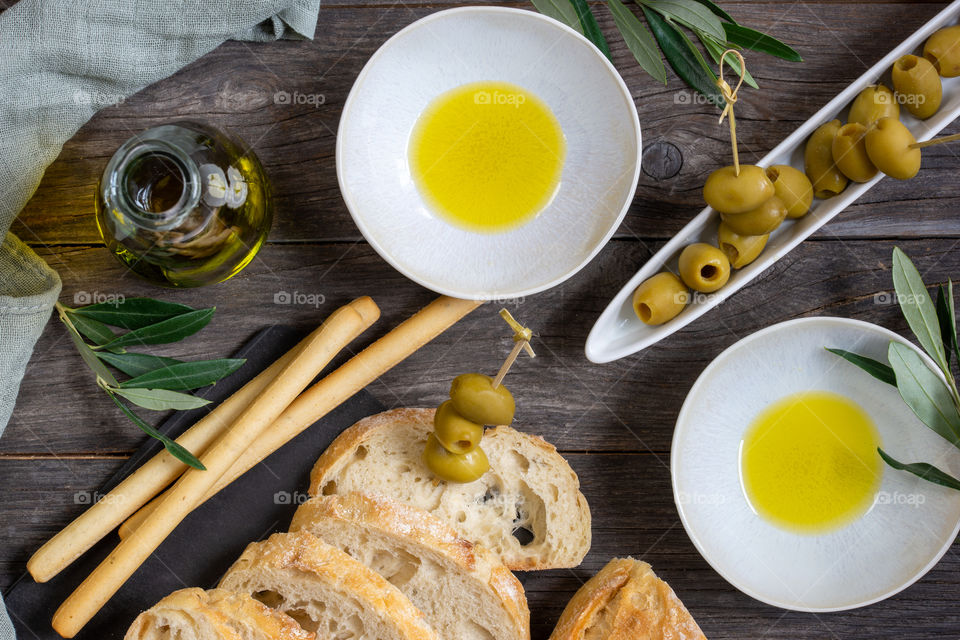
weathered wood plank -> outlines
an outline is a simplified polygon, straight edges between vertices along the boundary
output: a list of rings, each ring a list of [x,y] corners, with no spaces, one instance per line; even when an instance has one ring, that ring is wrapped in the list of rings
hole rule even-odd
[[[960,589],[960,556],[950,552],[928,576],[902,594],[865,610],[820,616],[785,612],[759,603],[733,589],[697,553],[678,520],[671,493],[669,471],[650,455],[572,455],[568,458],[581,479],[583,491],[591,505],[594,522],[594,545],[581,568],[524,574],[532,615],[535,640],[545,640],[572,592],[612,557],[630,555],[649,561],[663,578],[667,579],[694,614],[710,639],[759,638],[892,637],[924,640],[956,631],[960,618],[953,607],[937,608],[944,594]],[[34,549],[85,508],[83,500],[115,471],[121,460],[4,460],[0,468],[0,483],[11,487],[0,507],[0,587],[4,587],[23,572],[26,560]]]
[[[323,9],[315,42],[228,43],[169,78],[150,86],[122,104],[106,108],[69,141],[13,230],[32,244],[98,242],[92,211],[94,187],[109,156],[129,136],[157,123],[197,117],[236,131],[258,152],[273,182],[277,199],[277,217],[271,238],[273,242],[358,239],[359,235],[339,195],[333,158],[335,135],[343,103],[357,74],[374,50],[401,27],[439,8],[433,4],[363,8],[351,6]],[[773,33],[799,48],[806,62],[794,65],[760,54],[748,55],[750,68],[764,92],[745,91],[738,106],[739,134],[744,161],[758,159],[898,42],[937,12],[937,4],[787,3],[727,2],[726,7],[750,25]],[[675,76],[666,88],[644,75],[621,41],[605,7],[596,10],[614,51],[614,59],[639,107],[646,146],[662,141],[673,143],[683,154],[683,168],[673,178],[657,181],[644,174],[621,235],[649,238],[669,238],[702,207],[700,188],[709,171],[730,161],[726,130],[717,124],[715,108],[698,103]],[[950,178],[956,173],[956,150],[944,148],[927,151],[923,173],[909,184],[887,180],[823,232],[844,237],[960,235],[960,220],[940,212],[960,203],[960,184]],[[281,92],[323,96],[324,104],[276,104],[274,96]],[[938,198],[938,206],[930,206],[930,197]]]
[[[307,328],[354,295],[372,294],[385,316],[357,345],[367,344],[434,296],[393,271],[362,242],[339,196],[333,162],[335,130],[349,87],[372,52],[394,32],[417,18],[458,2],[391,3],[386,0],[328,0],[322,7],[317,39],[314,43],[226,44],[179,73],[102,112],[66,145],[15,229],[60,271],[65,284],[63,300],[70,304],[77,292],[159,296],[199,306],[215,303],[220,309],[212,327],[190,341],[158,351],[182,356],[215,357],[230,353],[261,326],[278,321]],[[568,453],[594,511],[594,548],[581,568],[526,576],[536,640],[544,639],[573,591],[612,556],[629,554],[646,559],[674,586],[711,638],[952,637],[960,626],[953,600],[960,587],[958,546],[922,581],[896,597],[863,610],[820,616],[784,612],[758,603],[734,590],[704,562],[685,535],[672,501],[668,464],[672,426],[687,391],[705,364],[736,339],[775,322],[806,315],[835,315],[872,321],[906,334],[898,308],[876,295],[891,290],[889,267],[892,236],[914,258],[929,284],[960,274],[960,220],[952,214],[960,200],[956,150],[946,146],[928,151],[920,177],[906,184],[887,180],[730,301],[677,335],[637,356],[607,365],[591,365],[582,354],[583,341],[596,316],[637,266],[700,209],[700,184],[711,169],[728,161],[727,138],[712,109],[688,99],[676,77],[664,89],[642,74],[617,36],[610,37],[615,59],[640,109],[645,146],[668,141],[682,151],[683,165],[674,177],[656,180],[644,174],[620,236],[585,270],[560,288],[507,306],[537,330],[538,360],[519,364],[509,376],[519,405],[518,426],[544,435]],[[238,279],[206,290],[162,292],[127,275],[104,249],[87,246],[98,241],[92,218],[92,195],[99,172],[114,149],[131,134],[159,122],[196,117],[234,129],[258,150],[279,194],[272,243]],[[95,490],[141,441],[141,433],[124,421],[95,389],[55,321],[41,339],[23,386],[20,403],[0,446],[0,589],[21,573],[29,553],[83,508],[73,495]],[[807,61],[797,66],[754,54],[747,61],[765,92],[745,92],[738,107],[741,152],[747,162],[760,156],[945,4],[934,2],[818,0],[803,3],[723,2],[734,15],[797,46]],[[510,342],[492,304],[477,312],[370,387],[387,406],[434,405],[443,399],[449,378],[468,369],[495,369]],[[275,104],[277,91],[324,95],[323,106]],[[326,296],[321,306],[273,304],[279,291]],[[603,3],[593,3],[606,34],[615,32]]]
[[[519,402],[518,424],[543,435],[566,451],[667,451],[676,414],[696,376],[716,354],[739,338],[768,325],[802,315],[839,315],[877,322],[902,333],[906,329],[896,304],[877,304],[875,296],[892,288],[889,270],[892,241],[808,241],[725,304],[680,333],[638,355],[607,365],[591,365],[582,353],[585,336],[607,302],[658,245],[615,240],[582,272],[557,289],[506,305],[537,330],[538,359],[520,362],[510,374],[510,385]],[[228,355],[259,328],[275,322],[308,327],[354,296],[372,294],[383,309],[384,317],[357,345],[367,344],[431,299],[434,295],[401,277],[364,244],[317,246],[270,246],[236,279],[208,289],[161,291],[131,276],[102,248],[59,248],[42,251],[65,278],[63,300],[70,305],[77,295],[153,295],[198,306],[216,304],[219,310],[210,328],[180,344],[156,350],[161,353],[209,358]],[[140,443],[142,435],[113,409],[86,373],[58,323],[53,320],[40,341],[24,380],[19,405],[0,444],[0,453],[127,453]],[[494,304],[482,308],[370,387],[386,406],[434,405],[442,401],[450,378],[469,370],[496,370],[510,341]],[[960,274],[960,255],[951,239],[900,242],[932,283]],[[274,295],[280,291],[325,297],[321,306],[274,304]]]

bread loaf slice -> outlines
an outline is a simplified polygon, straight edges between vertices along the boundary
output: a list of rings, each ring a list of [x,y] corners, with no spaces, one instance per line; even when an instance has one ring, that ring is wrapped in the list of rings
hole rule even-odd
[[[427,439],[433,428],[434,409],[396,409],[365,418],[342,433],[321,456],[311,474],[311,496],[356,493],[382,495],[428,511],[454,528],[461,537],[494,551],[510,570],[528,570],[572,567],[578,565],[591,546],[590,509],[580,490],[578,477],[554,447],[540,438],[503,426],[487,430],[481,442],[492,468],[477,481],[465,484],[438,482],[420,459]],[[522,542],[515,534],[527,537]]]
[[[302,629],[292,618],[257,601],[248,595],[217,589],[207,591],[197,588],[189,588],[174,592],[137,617],[125,635],[125,640],[315,640],[315,634]]]
[[[379,575],[342,551],[321,541],[311,534],[302,532],[278,533],[264,541],[250,544],[221,580],[221,588],[251,595],[262,602],[285,613],[297,621],[304,629],[316,633],[319,638],[367,638],[381,640],[439,640],[422,615],[399,590]]]
[[[688,611],[667,583],[657,577],[647,563],[628,558],[612,560],[577,591],[564,610],[549,640],[707,640]]]
[[[522,585],[494,554],[459,537],[453,529],[427,512],[386,498],[352,493],[342,496],[318,496],[299,506],[290,526],[290,531],[306,531],[347,553],[384,577],[408,597],[424,614],[434,631],[445,640],[529,640],[529,612]],[[453,601],[468,606],[450,606]]]

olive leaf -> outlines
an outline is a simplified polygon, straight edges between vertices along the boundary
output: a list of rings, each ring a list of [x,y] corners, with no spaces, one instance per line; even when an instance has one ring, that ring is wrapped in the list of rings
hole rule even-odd
[[[735,20],[725,11],[715,3],[710,0],[694,0],[706,7],[718,17],[733,24],[737,24]]]
[[[903,463],[896,460],[883,451],[882,449],[878,448],[878,453],[887,465],[895,469],[909,472],[929,482],[956,490],[960,490],[960,480],[928,463]]]
[[[190,394],[158,388],[133,388],[113,387],[108,390],[120,396],[141,407],[151,410],[159,411],[170,410],[188,410],[197,408],[207,405],[210,401]]]
[[[586,0],[570,0],[574,8],[581,26],[583,35],[589,40],[603,53],[606,58],[611,59],[611,53],[607,42]]]
[[[888,360],[896,376],[897,387],[902,398],[920,420],[932,430],[955,446],[960,448],[960,418],[949,390],[940,377],[928,368],[913,347],[892,340],[888,349]]]
[[[64,306],[57,302],[55,307],[61,320],[64,324],[70,337],[77,349],[84,363],[96,374],[98,378],[109,384],[114,385],[118,384],[117,380],[98,358],[95,352],[86,344],[68,316]]]
[[[764,33],[735,23],[731,22],[721,24],[725,34],[724,40],[731,45],[735,45],[793,62],[801,62],[802,58],[798,52],[788,45]]]
[[[948,280],[948,288],[946,294],[942,285],[938,287],[937,299],[935,304],[944,348],[946,361],[949,367],[952,355],[956,355],[960,364],[960,349],[958,345],[955,310],[952,284],[952,280]]]
[[[244,364],[245,359],[219,359],[202,361],[184,362],[169,365],[143,374],[125,381],[118,386],[122,389],[138,388],[149,389],[186,390],[196,389],[213,383],[231,374]]]
[[[108,391],[107,394],[111,399],[133,423],[150,436],[160,441],[168,452],[174,457],[189,466],[199,470],[206,470],[206,468],[191,452],[181,445],[160,432],[144,421],[124,404],[112,393]]]
[[[946,363],[944,346],[936,311],[920,275],[912,261],[896,246],[893,251],[892,264],[892,275],[896,294],[904,317],[920,344],[948,376],[949,368]]]
[[[81,315],[73,315],[71,319],[72,324],[80,334],[90,340],[97,345],[103,345],[108,343],[115,339],[116,335],[107,325],[92,318]],[[70,309],[65,312],[71,313]]]
[[[583,30],[577,13],[570,0],[531,0],[534,7],[541,13],[571,27],[582,34]]]
[[[716,85],[716,76],[707,68],[704,60],[695,47],[683,33],[653,11],[643,7],[643,13],[669,64],[676,74],[688,84],[718,106],[724,104],[724,100]]]
[[[645,25],[619,0],[608,0],[608,6],[628,48],[642,68],[656,80],[667,85],[666,69],[655,39]]]
[[[710,8],[695,0],[637,0],[643,5],[661,14],[665,19],[676,22],[691,29],[695,32],[703,32],[720,41],[726,41],[726,35],[721,21]]]
[[[192,307],[183,304],[167,302],[148,298],[136,297],[138,298],[126,298],[113,302],[107,302],[90,305],[82,308],[68,310],[71,314],[88,318],[110,325],[130,330],[137,329],[180,315],[194,311]]]
[[[213,316],[216,308],[207,308],[186,313],[130,331],[105,344],[100,347],[106,349],[135,345],[160,344],[175,342],[193,334],[200,330],[209,323]]]
[[[177,359],[135,352],[114,353],[97,350],[96,354],[100,359],[127,375],[133,377],[139,376],[155,370],[184,362]]]
[[[752,88],[759,88],[757,83],[748,70],[744,75],[744,70],[738,58],[732,55],[723,57],[726,47],[708,35],[702,32],[697,32],[698,37],[715,63],[719,65],[722,58],[724,59],[724,63],[731,67],[739,76],[743,77],[745,83]]]
[[[868,357],[840,349],[830,348],[826,348],[826,350],[836,355],[861,368],[875,378],[889,385],[896,386],[897,382],[894,370],[888,365]]]

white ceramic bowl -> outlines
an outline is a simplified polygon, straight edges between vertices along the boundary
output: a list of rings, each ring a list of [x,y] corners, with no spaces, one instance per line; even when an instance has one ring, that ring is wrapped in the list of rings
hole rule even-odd
[[[681,409],[672,445],[671,468],[675,501],[685,529],[704,558],[732,585],[756,599],[786,609],[816,612],[845,610],[878,602],[909,586],[932,568],[947,551],[960,530],[960,493],[886,467],[877,497],[867,514],[841,529],[818,535],[804,535],[781,529],[755,514],[746,500],[739,473],[739,447],[744,432],[759,412],[785,395],[807,390],[833,391],[852,399],[870,415],[878,429],[885,452],[904,462],[927,461],[954,475],[960,474],[960,452],[919,422],[893,388],[825,350],[825,346],[845,349],[884,361],[890,340],[906,341],[886,329],[861,321],[833,318],[803,318],[778,324],[748,336],[723,352],[702,372]]]
[[[344,200],[363,236],[382,257],[409,278],[437,292],[458,297],[480,299],[511,298],[535,293],[563,282],[592,259],[617,228],[631,202],[639,176],[640,126],[631,94],[610,62],[580,34],[556,21],[531,11],[496,7],[465,7],[433,13],[395,34],[371,58],[358,77],[344,106],[337,141],[337,173]],[[427,208],[412,179],[408,161],[408,139],[419,114],[437,95],[468,82],[503,81],[520,85],[545,101],[558,119],[567,138],[567,156],[557,195],[536,219],[518,228],[498,234],[478,234],[452,226]]]

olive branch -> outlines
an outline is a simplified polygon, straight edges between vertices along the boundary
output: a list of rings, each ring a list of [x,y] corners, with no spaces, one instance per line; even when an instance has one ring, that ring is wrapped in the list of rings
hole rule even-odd
[[[951,366],[954,355],[960,364],[952,281],[948,280],[947,288],[938,285],[936,301],[932,300],[916,267],[901,249],[895,248],[893,252],[893,279],[896,296],[904,316],[917,340],[936,365],[940,372],[931,370],[912,347],[894,340],[889,343],[886,363],[840,349],[827,348],[833,353],[847,360],[883,382],[896,387],[902,399],[924,424],[956,447],[960,449],[960,394]],[[895,469],[909,472],[927,481],[960,491],[960,480],[926,462],[902,463],[878,447],[878,453],[886,464]]]
[[[58,302],[55,307],[83,361],[95,375],[97,384],[135,425],[150,436],[160,441],[171,455],[192,467],[203,470],[204,466],[191,452],[154,428],[134,412],[127,403],[153,411],[194,409],[209,404],[208,400],[184,392],[212,384],[236,371],[246,361],[242,359],[223,359],[186,361],[139,352],[127,351],[127,347],[177,342],[199,331],[209,323],[216,308],[194,309],[185,305],[144,298],[126,298],[116,302],[105,302],[78,308],[70,308]],[[120,382],[108,366],[129,377]],[[118,334],[110,327],[118,327],[127,331]]]
[[[606,4],[625,43],[641,67],[656,80],[666,85],[667,77],[661,51],[676,74],[689,86],[721,109],[726,103],[717,85],[717,76],[704,57],[704,50],[716,65],[727,64],[751,87],[758,88],[758,84],[738,59],[722,56],[727,49],[748,49],[795,62],[803,60],[798,52],[791,47],[767,34],[741,25],[712,0],[634,0],[640,7],[646,24],[620,0],[606,0]],[[611,57],[609,46],[590,7],[585,0],[531,0],[537,10],[573,28],[589,39],[607,58]],[[698,47],[686,30],[693,34],[703,48]]]

